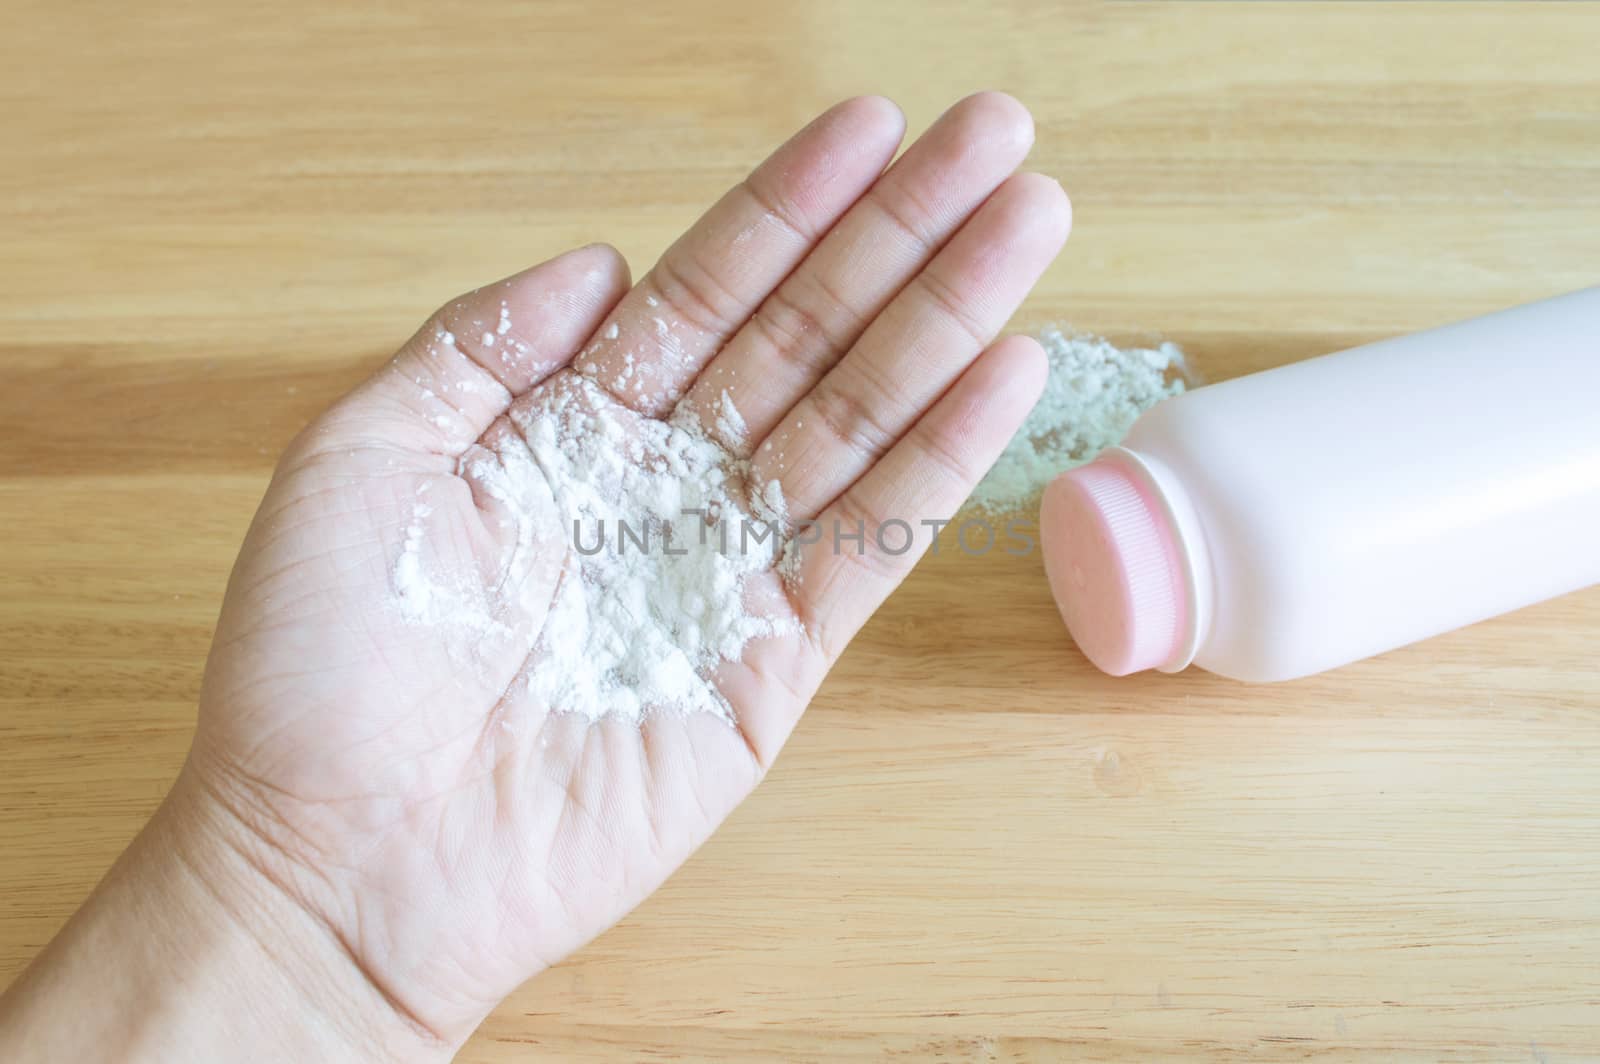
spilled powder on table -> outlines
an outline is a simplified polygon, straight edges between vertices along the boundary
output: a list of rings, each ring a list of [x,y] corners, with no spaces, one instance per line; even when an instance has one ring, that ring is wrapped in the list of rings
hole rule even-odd
[[[1140,414],[1160,400],[1183,393],[1190,375],[1183,351],[1168,341],[1151,348],[1120,348],[1101,337],[1048,326],[1037,336],[1048,358],[1049,374],[1041,398],[988,474],[984,477],[968,501],[968,506],[988,513],[1004,513],[1030,506],[1056,474],[1089,461],[1106,448],[1117,444]]]

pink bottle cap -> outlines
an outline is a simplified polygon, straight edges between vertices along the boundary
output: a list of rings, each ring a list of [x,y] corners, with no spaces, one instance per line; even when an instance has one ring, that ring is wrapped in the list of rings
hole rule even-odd
[[[1093,665],[1116,677],[1174,662],[1184,647],[1189,606],[1182,550],[1163,505],[1141,473],[1114,459],[1103,458],[1059,475],[1046,489],[1041,503],[1040,528],[1046,569],[1054,598],[1074,640]]]

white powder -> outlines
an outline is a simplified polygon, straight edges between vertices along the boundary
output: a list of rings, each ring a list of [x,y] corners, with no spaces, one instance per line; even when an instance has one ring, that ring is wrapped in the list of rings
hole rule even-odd
[[[742,447],[748,434],[748,426],[734,404],[728,391],[724,389],[720,392],[715,423],[715,428],[719,439],[729,446]]]
[[[448,630],[469,639],[509,633],[509,629],[498,617],[502,612],[485,591],[480,581],[471,578],[468,572],[441,572],[429,548],[428,521],[435,509],[427,500],[430,485],[425,483],[418,488],[400,553],[392,572],[396,604],[402,616],[412,622]]]
[[[1054,326],[1045,328],[1038,337],[1048,357],[1049,375],[1041,398],[996,463],[971,496],[969,505],[991,513],[1005,513],[1030,505],[1055,474],[1093,459],[1100,451],[1118,443],[1137,417],[1156,402],[1184,391],[1189,374],[1183,351],[1167,341],[1155,347],[1120,349],[1103,338],[1089,334],[1065,333]]]
[[[435,592],[432,582],[423,577],[421,571],[421,549],[426,519],[432,514],[432,507],[419,500],[426,494],[427,485],[418,488],[419,501],[414,504],[411,520],[407,527],[401,553],[395,565],[394,581],[402,612],[409,618],[416,620],[427,618],[433,611]]]
[[[735,458],[682,418],[670,423],[644,418],[618,406],[590,379],[569,373],[544,386],[511,416],[521,435],[499,433],[493,453],[477,447],[464,459],[460,473],[492,498],[530,554],[562,566],[529,663],[517,681],[539,706],[595,719],[611,716],[638,722],[645,714],[707,712],[732,720],[729,706],[712,681],[720,664],[738,660],[749,640],[792,629],[792,623],[761,615],[747,604],[746,580],[773,568],[784,506],[777,483],[749,485],[749,463]],[[483,582],[428,569],[423,528],[432,508],[419,497],[392,578],[401,615],[417,623],[483,633],[506,614],[506,603],[494,598],[519,593],[538,560],[531,558],[492,592],[475,598],[469,590]],[[722,416],[739,416],[725,400]]]

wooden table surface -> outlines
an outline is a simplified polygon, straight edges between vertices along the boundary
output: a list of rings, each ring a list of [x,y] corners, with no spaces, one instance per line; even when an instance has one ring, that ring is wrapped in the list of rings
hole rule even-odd
[[[1123,338],[1156,331],[1182,343],[1212,380],[1594,283],[1600,262],[1600,4],[1045,2],[553,4],[102,4],[13,0],[0,41],[0,545],[0,980],[9,979],[53,932],[155,805],[180,764],[224,577],[278,449],[325,401],[366,373],[445,297],[584,241],[610,239],[641,269],[722,188],[814,110],[861,90],[895,96],[918,131],[952,98],[981,86],[1010,89],[1033,107],[1040,132],[1031,165],[1063,179],[1077,204],[1074,240],[1018,318],[1022,327],[1058,319]],[[1600,592],[1590,591],[1300,683],[1251,688],[1198,673],[1111,680],[1090,671],[1058,626],[1037,559],[944,557],[925,564],[866,630],[828,682],[769,780],[668,886],[597,944],[517,992],[464,1051],[463,1060],[1345,1060],[1600,1061]]]

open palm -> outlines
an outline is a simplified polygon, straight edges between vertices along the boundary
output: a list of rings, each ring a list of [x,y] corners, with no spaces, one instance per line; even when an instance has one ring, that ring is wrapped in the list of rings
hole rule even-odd
[[[1032,141],[1027,112],[1006,97],[987,93],[960,102],[891,167],[904,125],[896,108],[879,98],[853,99],[823,114],[716,204],[634,288],[610,247],[585,247],[446,305],[385,369],[305,430],[283,461],[249,534],[229,589],[205,681],[201,724],[189,770],[260,841],[255,860],[317,916],[402,1014],[454,1042],[517,984],[601,932],[659,885],[761,779],[834,660],[922,552],[882,550],[873,532],[886,520],[948,519],[1020,423],[1044,382],[1043,354],[1030,339],[993,340],[1067,236],[1069,207],[1053,180],[1014,172]],[[536,471],[517,470],[516,522],[485,478],[525,460],[528,413],[560,389],[581,392],[622,422],[689,416],[783,492],[790,520],[866,529],[865,544],[804,550],[796,573],[759,572],[746,587],[761,612],[790,622],[712,676],[733,717],[665,712],[590,718],[538,700],[518,678],[539,661],[546,618],[572,547]],[[463,586],[418,591],[406,582],[407,556],[441,571],[472,574]],[[727,431],[730,405],[743,431]]]

